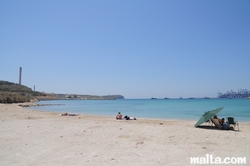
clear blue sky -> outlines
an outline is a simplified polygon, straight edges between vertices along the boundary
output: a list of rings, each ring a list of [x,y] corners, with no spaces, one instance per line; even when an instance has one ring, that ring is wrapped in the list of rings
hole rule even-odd
[[[66,0],[43,0],[39,1],[27,0],[0,0],[0,80],[18,83],[19,79],[19,67],[23,68],[22,84],[31,88],[35,85],[37,90],[52,93],[68,93],[97,95],[120,94],[128,98],[148,98],[155,97],[159,98],[170,97],[215,97],[218,91],[225,92],[229,90],[237,91],[240,87],[250,90],[250,0],[202,0],[117,0]]]

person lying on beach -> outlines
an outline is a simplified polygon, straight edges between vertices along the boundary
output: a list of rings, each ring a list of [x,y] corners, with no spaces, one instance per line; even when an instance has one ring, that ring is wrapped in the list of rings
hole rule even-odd
[[[59,114],[62,116],[79,116],[76,114],[62,113],[64,114]]]
[[[138,120],[134,117],[128,116],[127,115],[123,117],[127,120]]]
[[[122,119],[122,115],[119,111],[117,115],[116,114],[116,119],[121,120]]]

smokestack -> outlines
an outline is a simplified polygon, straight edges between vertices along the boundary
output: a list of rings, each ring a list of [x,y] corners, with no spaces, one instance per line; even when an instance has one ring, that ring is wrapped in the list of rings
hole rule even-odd
[[[19,76],[19,85],[21,85],[21,81],[22,73],[22,67],[20,67]]]

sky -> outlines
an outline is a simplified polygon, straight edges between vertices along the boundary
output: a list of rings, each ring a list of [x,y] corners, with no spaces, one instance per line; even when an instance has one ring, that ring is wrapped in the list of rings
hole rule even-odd
[[[112,95],[119,94],[127,98],[154,98],[205,97],[217,97],[217,92],[237,91],[242,88],[250,90],[250,0],[202,0],[113,0],[45,0],[41,1],[25,0],[21,1],[15,0],[0,0],[0,80],[10,81],[15,83],[19,83],[19,67],[22,67],[22,84],[38,91],[54,93],[100,95]]]

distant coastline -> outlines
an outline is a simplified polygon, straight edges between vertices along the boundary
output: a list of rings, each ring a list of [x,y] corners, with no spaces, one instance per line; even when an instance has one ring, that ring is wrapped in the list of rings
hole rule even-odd
[[[218,94],[218,98],[230,98],[228,99],[235,98],[249,98],[250,96],[250,91],[246,89],[239,89],[238,92],[236,92],[232,91],[232,90],[225,93],[223,93],[219,92]]]
[[[109,100],[124,99],[124,96],[120,95],[108,95],[102,96],[92,95],[88,95],[68,94],[62,94],[48,93],[36,91],[24,85],[18,84],[11,82],[0,80],[0,103],[19,103],[30,102],[34,102],[42,100]]]
[[[120,95],[107,95],[103,96],[91,95],[87,95],[71,94],[48,94],[45,96],[40,96],[35,98],[38,100],[112,100],[121,99],[125,99],[124,96]]]

